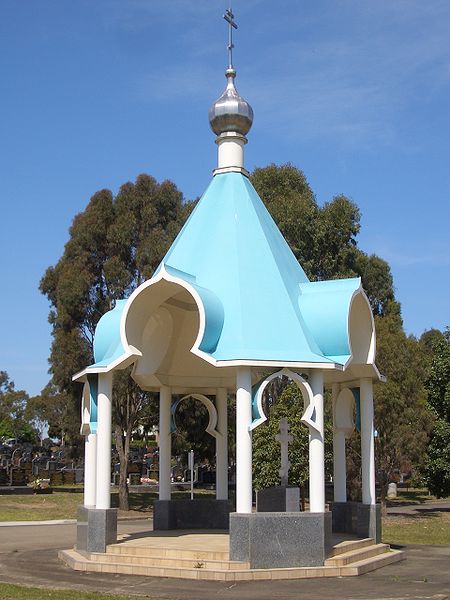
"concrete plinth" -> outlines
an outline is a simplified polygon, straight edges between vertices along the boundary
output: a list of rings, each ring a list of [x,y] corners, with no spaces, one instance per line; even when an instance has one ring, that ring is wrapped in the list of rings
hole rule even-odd
[[[229,529],[229,516],[233,506],[229,500],[202,499],[195,499],[193,500],[157,500],[154,504],[154,530],[197,529]]]
[[[249,514],[230,513],[230,560],[250,562],[250,568],[270,568],[322,566],[331,550],[332,525],[330,513],[290,512],[265,512]]]
[[[368,537],[373,538],[376,543],[381,543],[381,504],[369,505],[358,503],[357,512],[357,535],[361,537]]]
[[[117,542],[117,509],[96,509],[92,507],[79,506],[77,518],[77,536],[76,547],[79,552],[105,552],[106,546]]]
[[[277,486],[256,491],[256,502],[257,512],[299,512],[300,508],[300,490],[298,487],[290,486]]]
[[[332,525],[334,533],[353,533],[363,538],[368,537],[373,538],[376,543],[381,543],[381,506],[378,504],[374,505],[370,505],[354,502],[347,502],[343,503],[337,502],[333,502],[330,507],[332,512]]]

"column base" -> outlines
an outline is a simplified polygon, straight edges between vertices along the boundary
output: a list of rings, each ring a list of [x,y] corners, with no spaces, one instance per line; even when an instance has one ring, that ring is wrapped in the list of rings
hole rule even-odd
[[[276,486],[256,491],[256,512],[300,512],[300,488],[292,486]]]
[[[332,512],[332,525],[334,533],[350,533],[358,535],[360,537],[369,537],[374,539],[377,544],[381,542],[381,504],[370,505],[354,502],[334,502],[329,505]]]
[[[106,546],[117,542],[117,509],[97,509],[93,507],[79,506],[77,517],[77,536],[76,547],[79,552],[97,552],[104,553],[106,550]]]
[[[153,526],[154,530],[197,529],[223,529],[228,530],[229,526],[229,516],[232,509],[232,503],[228,500],[206,499],[182,500],[158,500],[154,502],[154,522]]]
[[[271,568],[323,566],[325,559],[329,556],[332,546],[332,516],[330,512],[324,513],[296,512],[265,512],[249,514],[230,513],[230,560],[243,561],[249,562],[251,568]]]

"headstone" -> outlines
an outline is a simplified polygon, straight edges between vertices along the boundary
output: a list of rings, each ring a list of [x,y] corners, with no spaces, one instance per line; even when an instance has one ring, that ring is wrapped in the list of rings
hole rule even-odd
[[[140,485],[141,481],[140,482],[141,477],[140,473],[130,473],[129,477],[130,483],[130,485]]]
[[[63,477],[61,470],[56,472],[50,472],[50,482],[51,486],[56,486],[64,484]]]
[[[393,499],[397,498],[397,484],[394,482],[392,482],[388,484],[388,488],[387,495],[388,499]]]
[[[65,471],[61,471],[61,472],[63,476],[63,480],[64,484],[68,485],[72,485],[75,484],[75,472],[72,470],[63,470]]]
[[[7,469],[3,467],[0,467],[0,484],[1,486],[5,486],[9,484],[9,480],[8,476]]]
[[[12,468],[11,471],[10,476],[11,486],[25,486],[27,483],[25,472],[23,469],[16,468]]]

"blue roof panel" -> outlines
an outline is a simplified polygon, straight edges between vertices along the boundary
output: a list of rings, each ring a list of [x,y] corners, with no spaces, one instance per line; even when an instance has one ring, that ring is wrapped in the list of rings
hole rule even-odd
[[[239,173],[228,173],[216,175],[163,260],[165,267],[194,275],[196,284],[211,291],[223,305],[223,325],[215,350],[210,354],[218,360],[267,360],[317,362],[328,362],[303,321],[299,306],[300,285],[308,283],[308,279],[248,178]]]

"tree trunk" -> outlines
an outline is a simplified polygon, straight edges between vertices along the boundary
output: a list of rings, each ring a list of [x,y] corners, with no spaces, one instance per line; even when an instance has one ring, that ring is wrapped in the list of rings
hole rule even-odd
[[[125,435],[121,427],[117,425],[115,427],[116,446],[119,456],[120,465],[119,476],[119,509],[127,511],[129,510],[129,490],[127,480],[129,445],[130,435]]]

